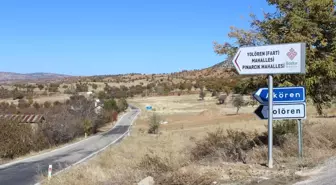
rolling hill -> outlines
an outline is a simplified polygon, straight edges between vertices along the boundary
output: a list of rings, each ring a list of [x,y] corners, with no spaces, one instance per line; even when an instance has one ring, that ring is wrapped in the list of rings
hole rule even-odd
[[[7,72],[0,72],[0,83],[5,83],[24,82],[41,82],[50,81],[61,80],[67,78],[72,76],[59,74],[49,73],[30,73],[26,74]]]
[[[78,77],[67,75],[51,73],[27,73],[27,74],[7,72],[0,72],[0,83],[2,84],[7,83],[5,84],[16,83],[41,83],[50,82],[65,81],[69,82],[71,81],[75,82],[82,78]],[[157,75],[166,76],[173,75],[179,78],[187,78],[194,79],[202,77],[228,78],[236,75],[235,70],[230,60],[225,61],[221,62],[210,67],[204,69],[190,70],[186,70],[169,74],[155,74]],[[143,74],[131,73],[133,74],[129,74],[111,75],[110,74],[104,75],[98,75],[104,78],[104,77],[110,77],[114,78],[123,77],[128,80],[125,81],[133,80],[131,79],[137,77],[152,76],[148,74],[147,75]],[[86,78],[88,77],[83,77]]]
[[[234,69],[234,66],[231,61],[227,60],[222,62],[221,62],[217,64],[216,64],[210,68],[219,68],[230,69]]]

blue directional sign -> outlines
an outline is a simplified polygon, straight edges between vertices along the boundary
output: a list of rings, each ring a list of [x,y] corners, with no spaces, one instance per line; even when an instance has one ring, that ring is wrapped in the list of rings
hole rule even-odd
[[[146,110],[152,110],[152,106],[151,105],[147,105],[146,108]]]
[[[306,102],[305,89],[304,87],[279,87],[273,89],[273,100],[274,104],[278,103],[282,103],[301,102]],[[261,88],[253,95],[256,100],[262,104],[266,104],[267,103],[269,98],[268,95],[268,88]]]

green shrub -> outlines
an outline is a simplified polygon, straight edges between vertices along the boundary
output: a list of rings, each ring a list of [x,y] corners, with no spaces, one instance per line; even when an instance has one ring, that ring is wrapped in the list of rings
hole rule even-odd
[[[127,99],[121,98],[123,99],[119,99],[117,102],[118,111],[121,112],[126,111],[127,107],[128,109],[128,104],[126,100]]]
[[[273,124],[273,132],[274,136],[279,136],[289,134],[296,134],[297,136],[297,131],[298,127],[297,124],[297,120],[282,120],[280,121],[275,121]]]
[[[38,87],[41,92],[44,87],[44,85],[42,84],[38,84],[37,87]]]
[[[0,110],[1,112],[5,112],[9,109],[10,105],[8,102],[1,102],[0,105]]]
[[[160,123],[160,117],[155,113],[153,113],[153,114],[150,118],[148,133],[151,134],[157,134],[159,133]]]
[[[60,84],[55,83],[51,83],[49,86],[48,91],[51,92],[58,92],[58,87],[59,89]]]
[[[251,100],[246,104],[252,106],[253,107],[259,104],[258,103],[257,101],[253,99],[254,100]]]
[[[118,107],[116,101],[113,99],[108,99],[110,100],[105,100],[104,103],[104,107],[103,105],[104,110],[111,111],[115,110],[116,112],[118,109]]]
[[[26,94],[24,92],[20,91],[16,88],[15,89],[11,91],[12,97],[13,95],[13,100],[15,100],[19,99],[19,100],[24,98]]]
[[[86,119],[86,121],[85,119],[83,125],[84,129],[84,133],[91,134],[93,129],[93,126],[91,121]]]
[[[50,108],[51,107],[51,103],[49,101],[45,101],[43,105],[44,105],[44,108]]]
[[[236,95],[233,99],[232,105],[235,107],[236,107],[237,111],[236,109],[236,113],[237,115],[239,111],[242,106],[244,106],[245,103],[242,95],[238,94],[240,95]]]
[[[62,103],[56,100],[53,104],[53,106],[58,106],[62,105]]]
[[[102,100],[107,98],[108,97],[105,91],[99,91],[97,96],[98,98],[98,99]]]
[[[279,121],[274,121],[273,124],[273,145],[279,146],[283,146],[290,137],[287,137],[291,135],[296,136],[297,136],[298,132],[297,131],[297,121],[295,120],[283,120]],[[264,144],[266,144],[268,143],[268,132],[263,132],[259,138]]]
[[[76,86],[76,92],[88,92],[88,90],[89,88],[87,83],[77,83]]]
[[[11,98],[13,96],[11,91],[7,89],[3,88],[5,87],[0,87],[0,98],[2,99]]]
[[[98,87],[98,85],[97,84],[93,84],[91,85],[93,89],[97,89]]]
[[[76,94],[76,89],[72,86],[69,87],[64,90],[65,95],[66,94]]]
[[[31,96],[27,98],[29,106],[33,105],[34,101],[32,96]]]
[[[107,125],[105,124],[111,122],[111,118],[112,119],[110,114],[106,114],[106,113],[107,112],[103,111],[97,116],[96,120],[91,121],[92,123],[92,128],[91,133],[93,134],[97,133],[99,127],[100,128],[102,126]]]
[[[37,110],[38,110],[42,107],[41,106],[38,102],[34,102],[33,105],[33,107]]]

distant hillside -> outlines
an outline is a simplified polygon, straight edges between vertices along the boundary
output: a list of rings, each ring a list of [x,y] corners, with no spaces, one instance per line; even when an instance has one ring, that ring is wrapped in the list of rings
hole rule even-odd
[[[173,73],[172,74],[177,76],[180,77],[191,78],[193,79],[202,77],[203,78],[208,78],[206,77],[215,78],[229,78],[235,76],[236,74],[234,66],[233,66],[231,61],[228,60],[215,64],[215,65],[204,69],[194,70],[186,70],[181,72]]]
[[[117,83],[119,86],[121,82],[124,85],[130,85],[128,84],[136,85],[141,83],[145,84],[151,81],[159,81],[164,82],[170,79],[174,79],[176,83],[187,80],[192,80],[190,81],[196,80],[202,78],[215,78],[230,79],[238,77],[236,70],[232,64],[231,60],[227,60],[204,69],[186,70],[170,73],[166,73],[146,74],[136,73],[112,75],[100,75],[88,77],[79,77],[80,81],[92,82],[90,81],[101,82],[106,82]],[[74,78],[71,79],[74,80]]]
[[[216,64],[210,68],[218,68],[231,69],[235,69],[233,64],[231,60],[227,59],[229,60],[226,60],[217,64]]]
[[[127,74],[109,75],[110,74],[88,77],[72,76],[59,74],[49,73],[33,73],[25,74],[6,72],[0,72],[0,83],[4,84],[5,83],[9,84],[10,83],[36,83],[55,82],[64,81],[62,82],[73,83],[77,82],[80,80],[91,79],[91,80],[95,79],[95,81],[108,81],[113,82],[122,81],[126,83],[139,79],[145,79],[152,78],[152,74],[148,74],[134,73]],[[166,78],[170,76],[180,79],[216,78],[229,78],[233,77],[237,75],[235,68],[232,64],[231,60],[227,60],[204,69],[190,70],[186,70],[172,73],[154,74],[157,78]]]
[[[31,73],[25,74],[6,72],[0,72],[0,83],[5,83],[24,82],[39,82],[52,81],[64,79],[70,77],[72,77],[71,76],[59,74],[47,73]]]

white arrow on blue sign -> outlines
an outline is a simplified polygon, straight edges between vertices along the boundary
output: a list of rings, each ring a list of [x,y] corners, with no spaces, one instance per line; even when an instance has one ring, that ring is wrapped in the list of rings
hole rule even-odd
[[[273,89],[273,102],[276,103],[282,103],[301,102],[306,102],[305,89],[304,87],[279,87]],[[261,88],[253,95],[256,100],[262,104],[267,104],[268,100],[268,88]]]

